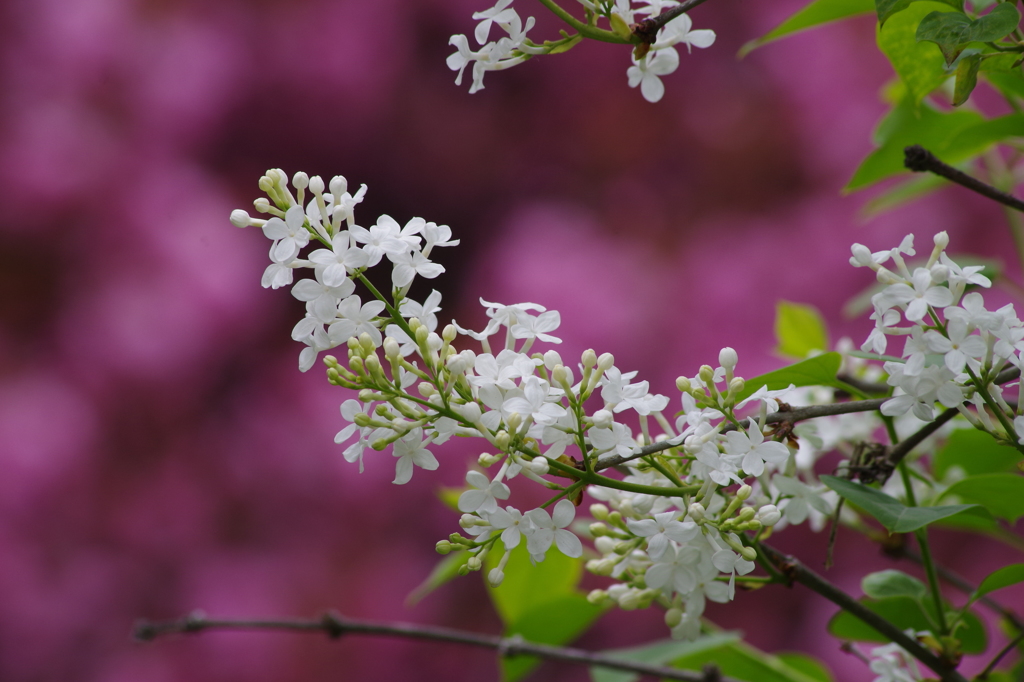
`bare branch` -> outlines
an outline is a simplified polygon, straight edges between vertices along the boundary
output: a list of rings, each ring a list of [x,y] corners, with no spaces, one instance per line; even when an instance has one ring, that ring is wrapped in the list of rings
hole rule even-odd
[[[721,676],[717,668],[697,672],[630,661],[595,652],[529,642],[518,636],[508,637],[489,636],[450,628],[399,623],[387,623],[346,618],[334,612],[329,612],[319,619],[283,619],[247,620],[209,619],[199,611],[179,620],[159,622],[139,621],[134,628],[133,636],[139,641],[150,641],[162,636],[178,633],[196,633],[208,630],[278,630],[298,632],[323,632],[334,640],[344,635],[356,634],[447,642],[493,649],[502,657],[529,655],[546,659],[621,670],[664,679],[681,680],[685,682],[740,682],[734,679]]]
[[[761,543],[757,548],[777,567],[780,572],[790,580],[801,584],[836,604],[896,643],[937,674],[943,682],[968,682],[965,678],[957,672],[954,666],[939,657],[890,622],[865,607],[851,596],[808,568],[793,556],[784,555],[770,546]]]
[[[928,171],[961,185],[988,198],[1020,211],[1024,212],[1024,201],[1017,198],[979,180],[941,161],[930,152],[919,145],[915,145],[904,148],[905,158],[904,165],[909,169],[916,172]]]

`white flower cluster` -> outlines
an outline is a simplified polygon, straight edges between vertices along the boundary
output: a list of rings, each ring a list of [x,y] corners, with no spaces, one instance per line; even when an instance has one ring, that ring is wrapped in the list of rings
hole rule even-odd
[[[981,273],[982,266],[960,267],[944,252],[949,240],[944,231],[934,236],[934,246],[926,263],[910,272],[903,256],[914,256],[913,235],[907,236],[897,248],[873,253],[861,244],[853,244],[851,265],[871,268],[885,288],[872,297],[876,326],[861,349],[880,355],[885,353],[889,336],[906,335],[901,361],[890,360],[884,363],[889,385],[895,387],[895,396],[882,405],[882,414],[895,417],[910,412],[925,422],[935,418],[935,402],[958,410],[976,427],[1016,443],[1024,436],[1024,420],[1002,398],[1004,387],[993,382],[997,374],[1008,368],[1021,367],[1021,352],[1024,348],[1024,324],[1017,318],[1012,303],[991,311],[986,308],[982,294],[974,291],[965,294],[968,286],[990,287],[992,282]],[[892,259],[894,270],[883,265]],[[972,404],[977,410],[970,411],[967,404]]]
[[[458,499],[462,530],[437,544],[439,551],[468,550],[464,572],[479,570],[500,539],[504,555],[487,576],[493,585],[501,582],[510,551],[522,542],[535,561],[541,561],[552,546],[572,558],[584,554],[578,532],[593,539],[599,557],[586,562],[591,571],[618,581],[590,598],[629,609],[660,603],[675,637],[696,637],[706,599],[725,601],[733,598],[736,581],[753,570],[756,553],[745,533],[763,536],[785,517],[791,524],[831,513],[834,504],[813,475],[814,448],[797,466],[794,449],[765,433],[765,419],[786,392],[760,389],[741,401],[745,380],[733,374],[739,358],[731,348],[721,350],[718,367],[702,366],[696,376],[677,379],[682,407],[673,421],[665,413],[670,397],[650,393],[649,384],[618,368],[612,355],[585,351],[577,363],[568,363],[554,350],[530,353],[536,343],[558,344],[559,314],[532,302],[507,305],[480,300],[489,321],[481,332],[468,330],[453,322],[438,331],[441,296],[435,290],[422,303],[407,297],[415,277],[435,278],[443,269],[429,259],[433,247],[454,245],[450,229],[415,217],[403,226],[383,215],[368,230],[355,223],[354,209],[365,193],[365,186],[351,196],[344,178],[334,177],[326,189],[322,179],[298,173],[290,180],[276,168],[259,180],[268,197],[254,202],[266,220],[235,210],[230,219],[236,226],[259,226],[272,243],[263,286],[278,288],[292,283],[296,269],[311,274],[293,285],[292,294],[307,305],[291,336],[306,345],[300,356],[300,369],[307,370],[321,351],[344,345],[347,359],[325,358],[330,382],[359,392],[340,406],[346,426],[335,436],[347,461],[361,463],[366,453],[392,448],[396,484],[408,483],[417,467],[430,471],[440,466],[431,449],[455,436],[483,438],[488,451],[466,475],[467,488]],[[551,491],[551,500],[524,513],[510,503],[510,481],[518,477]],[[382,294],[363,273],[385,260],[391,264],[391,291]],[[584,492],[600,501],[592,506],[593,524],[572,528]],[[749,405],[754,414],[746,421],[736,413]],[[324,247],[302,255],[313,241]],[[622,478],[604,475],[618,469]]]
[[[536,22],[532,16],[524,23],[512,5],[513,0],[499,0],[493,8],[473,14],[473,19],[479,21],[473,36],[481,48],[474,52],[466,35],[453,35],[449,42],[458,50],[447,58],[447,66],[457,73],[456,84],[461,85],[464,70],[471,62],[473,76],[470,94],[483,89],[483,77],[486,72],[507,69],[536,55],[557,53],[569,49],[581,39],[580,33],[555,41],[533,42],[526,35]],[[679,67],[679,55],[674,46],[685,43],[688,49],[710,47],[717,37],[712,30],[692,30],[692,22],[686,14],[681,14],[664,25],[658,32],[654,42],[633,53],[632,64],[627,71],[629,87],[640,86],[643,97],[650,102],[658,102],[664,96],[664,86],[659,77],[673,73]],[[647,19],[659,16],[663,11],[681,4],[676,0],[645,0],[635,3],[630,0],[581,0],[592,26],[597,17],[607,17],[613,29],[623,38],[630,36],[631,28],[640,17]],[[508,33],[496,41],[488,42],[493,25]]]
[[[892,643],[884,646],[873,648],[870,652],[869,669],[877,675],[872,682],[918,682],[922,679],[920,671],[913,657],[897,644]],[[913,637],[918,635],[927,636],[932,636],[927,632],[916,633],[912,630],[907,630],[906,635]]]

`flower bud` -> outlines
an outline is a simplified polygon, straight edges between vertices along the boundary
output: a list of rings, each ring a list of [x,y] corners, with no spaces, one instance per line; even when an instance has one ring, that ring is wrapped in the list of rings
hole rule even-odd
[[[592,536],[597,537],[605,536],[609,531],[607,525],[601,522],[595,522],[589,525],[589,530]]]
[[[673,629],[681,623],[683,616],[682,610],[676,607],[674,607],[667,610],[664,617],[666,626]]]
[[[623,555],[632,550],[633,548],[633,543],[629,541],[623,540],[616,543],[613,551],[617,554]]]
[[[260,197],[254,200],[254,207],[257,212],[262,213],[266,213],[270,212],[271,206],[269,200],[265,197]]]
[[[400,345],[394,338],[389,336],[384,339],[383,344],[384,353],[386,358],[392,361],[395,361],[401,356]]]
[[[934,245],[940,249],[944,249],[948,246],[949,240],[948,235],[946,231],[942,231],[933,236]]]
[[[781,520],[782,514],[776,505],[768,504],[759,509],[755,517],[763,526],[773,526]]]
[[[246,211],[239,209],[231,211],[230,217],[230,221],[235,227],[244,228],[250,226],[250,216]]]
[[[736,491],[735,496],[741,501],[745,500],[749,498],[752,492],[751,486],[744,484]]]
[[[436,543],[435,548],[436,552],[443,555],[447,555],[452,551],[453,547],[450,541],[445,540],[441,540]]]
[[[336,200],[347,191],[347,180],[342,176],[333,176],[329,185],[331,194],[333,195]]]
[[[602,409],[595,412],[592,418],[595,427],[599,428],[610,429],[614,422],[614,416],[612,412],[606,409]]]
[[[556,364],[552,369],[552,380],[554,384],[561,385],[566,382],[566,368],[561,364]]]
[[[550,467],[547,458],[543,457],[537,457],[531,461],[529,465],[532,472],[537,475],[542,476],[548,474]]]
[[[482,416],[481,409],[478,404],[474,402],[470,402],[456,407],[466,421],[473,424],[477,423]]]
[[[614,546],[616,542],[613,538],[606,536],[600,536],[594,539],[595,548],[603,555],[607,555],[614,552]]]
[[[618,602],[620,607],[624,610],[635,610],[641,606],[641,598],[640,591],[635,589],[631,589],[619,598]]]
[[[514,432],[518,431],[523,422],[522,416],[517,412],[513,412],[507,416],[505,420],[508,429]]]
[[[320,176],[314,176],[309,179],[308,189],[315,195],[320,195],[324,192],[325,186],[324,182]]]
[[[681,376],[676,379],[676,386],[679,391],[683,393],[689,393],[692,387],[689,378]]]
[[[500,430],[495,436],[495,443],[496,447],[503,451],[507,451],[509,446],[510,441],[510,437],[506,430]]]
[[[428,338],[431,333],[426,326],[421,325],[415,329],[415,340],[417,344],[422,347],[426,343]]]
[[[603,521],[607,519],[609,514],[609,510],[607,506],[601,503],[595,503],[590,506],[589,510],[592,517],[600,521]]]
[[[757,551],[752,547],[746,546],[748,547],[744,547],[740,550],[740,554],[746,561],[755,561],[757,557]]]
[[[730,372],[735,369],[738,362],[738,356],[736,351],[730,347],[726,347],[721,350],[719,356],[719,364],[728,371]]]
[[[425,398],[429,398],[436,393],[436,388],[431,384],[427,382],[421,382],[417,387],[420,394]]]
[[[741,523],[751,520],[755,517],[756,511],[751,507],[744,507],[740,512],[736,518]]]
[[[309,176],[304,172],[301,171],[294,174],[292,180],[292,184],[295,189],[301,190],[306,188],[309,184]]]
[[[851,247],[852,256],[849,262],[855,267],[874,267],[875,265],[871,252],[867,247],[858,243],[854,243]]]
[[[708,365],[702,365],[699,370],[698,375],[702,381],[706,386],[711,387],[714,383],[714,369]]]
[[[411,330],[415,333],[423,324],[417,317],[413,317],[408,320],[408,324]]]
[[[503,457],[499,455],[495,455],[488,453],[481,453],[478,457],[478,464],[484,468],[488,468],[494,464]]]
[[[376,350],[376,346],[371,336],[364,331],[358,338],[359,343],[363,350],[367,355],[371,354]]]
[[[563,364],[559,353],[554,350],[549,350],[543,355],[544,365],[548,370],[552,370],[556,367],[554,366]]]
[[[581,357],[581,363],[585,369],[591,367],[597,364],[597,355],[593,349],[589,349],[584,351]]]
[[[471,556],[467,561],[466,565],[470,571],[479,571],[482,567],[482,561],[479,556]]]
[[[694,521],[698,523],[704,520],[706,511],[703,505],[698,502],[692,502],[688,508],[688,516]]]
[[[729,383],[729,392],[733,394],[733,395],[737,395],[743,391],[745,386],[745,380],[740,377],[734,377]]]
[[[340,366],[336,357],[332,355],[326,355],[323,360],[324,364],[329,368],[336,368]]]
[[[266,193],[270,193],[274,188],[274,179],[269,176],[270,170],[265,175],[260,178],[258,182],[258,186],[260,190]]]
[[[490,571],[488,575],[488,582],[490,586],[495,588],[501,585],[505,576],[503,572],[500,568],[496,567]]]
[[[598,359],[598,368],[602,371],[606,371],[614,366],[614,358],[613,354],[609,353],[603,353]]]
[[[457,328],[451,324],[447,324],[442,331],[442,339],[449,344],[452,343],[457,336]]]
[[[937,263],[930,268],[931,278],[934,283],[941,283],[947,281],[949,273],[949,268],[941,263]]]
[[[587,601],[592,604],[596,605],[600,605],[606,602],[608,598],[608,594],[605,590],[599,589],[595,589],[587,594]]]

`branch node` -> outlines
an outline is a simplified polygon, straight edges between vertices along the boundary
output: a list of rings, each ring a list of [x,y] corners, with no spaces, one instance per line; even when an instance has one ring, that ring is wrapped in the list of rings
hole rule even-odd
[[[904,163],[905,167],[916,172],[923,172],[928,171],[935,167],[936,157],[920,145],[913,145],[905,148],[904,151],[905,156]]]
[[[503,638],[499,641],[497,648],[497,653],[500,658],[509,658],[522,654],[521,648],[525,641],[521,634],[517,633],[509,637]]]
[[[702,677],[702,682],[722,682],[722,677],[720,669],[714,663],[709,663],[702,667],[703,679]]]
[[[341,615],[334,611],[328,611],[322,616],[321,621],[323,627],[328,636],[332,639],[339,639],[346,631],[346,627]]]

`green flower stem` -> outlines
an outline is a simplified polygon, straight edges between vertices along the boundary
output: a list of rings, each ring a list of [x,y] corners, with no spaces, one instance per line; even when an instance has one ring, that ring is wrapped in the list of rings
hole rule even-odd
[[[927,527],[922,527],[914,532],[920,549],[922,564],[925,569],[929,587],[936,610],[940,634],[947,636],[950,632],[950,627],[946,618],[944,605],[941,593],[941,588],[935,565],[931,553],[927,533]],[[917,506],[907,466],[905,461],[901,461],[898,467],[904,484],[910,506]]]
[[[642,458],[650,465],[674,484],[680,488],[685,487],[683,483],[675,473],[658,461],[654,456]]]
[[[965,370],[974,382],[977,391],[982,397],[984,401],[990,408],[1006,431],[1007,437],[1011,439],[1014,447],[1024,455],[1024,446],[1015,438],[1016,430],[1003,410],[999,406],[988,391],[986,383],[980,380],[971,369],[968,365]]]
[[[553,0],[540,0],[540,2],[557,16],[576,30],[584,37],[605,42],[620,44],[631,44],[636,41],[625,39],[613,32],[597,28],[579,20],[568,12]]]
[[[593,485],[642,494],[669,497],[681,497],[695,493],[701,488],[697,485],[685,486],[674,488],[637,484],[610,478],[578,469],[551,458],[547,458],[548,463],[551,468],[556,470],[587,485]],[[539,452],[524,450],[527,454],[537,457],[542,456]]]

